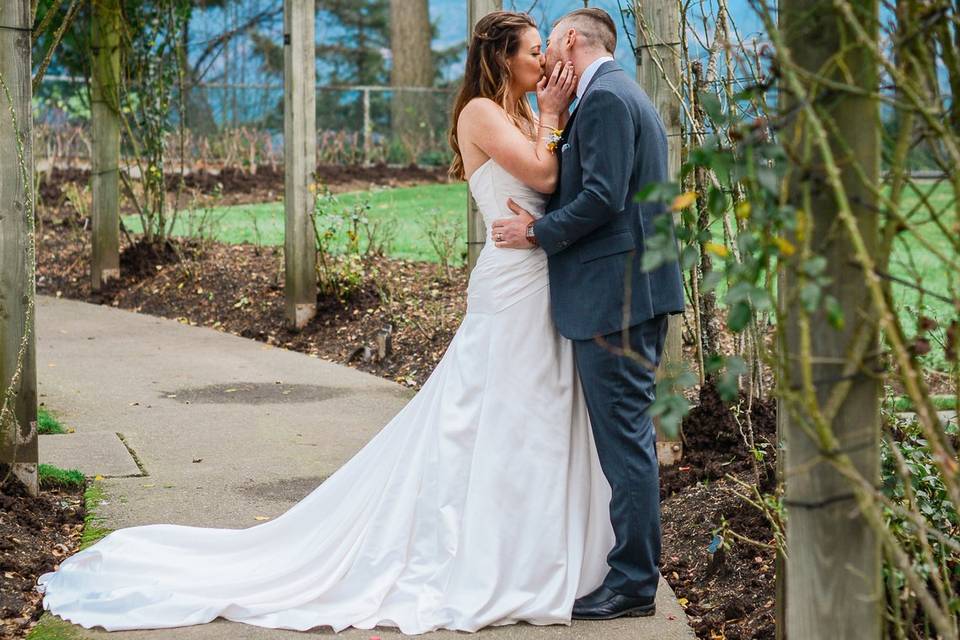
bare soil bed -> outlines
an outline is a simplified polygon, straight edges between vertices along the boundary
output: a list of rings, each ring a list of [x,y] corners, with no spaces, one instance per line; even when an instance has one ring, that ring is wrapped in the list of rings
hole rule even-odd
[[[3,578],[0,582],[0,638],[21,638],[36,622],[42,613],[42,595],[33,589],[39,574],[53,570],[66,557],[70,555],[78,548],[83,528],[85,510],[82,491],[78,489],[43,489],[38,497],[27,496],[20,483],[9,481],[0,487],[0,568]]]
[[[199,204],[235,205],[276,201],[282,199],[284,188],[284,175],[282,167],[263,165],[254,173],[231,167],[190,172],[184,176],[180,206],[189,206],[189,198],[196,197]],[[335,193],[367,190],[373,187],[401,187],[449,182],[445,167],[421,167],[414,165],[399,167],[379,164],[367,167],[358,165],[318,165],[316,175],[317,183]],[[65,202],[67,184],[72,183],[81,186],[89,184],[90,170],[74,168],[55,168],[43,176],[39,184],[38,200],[42,205],[56,210]],[[178,174],[168,177],[168,195],[174,200],[180,186]],[[133,208],[127,203],[123,211],[133,213]]]

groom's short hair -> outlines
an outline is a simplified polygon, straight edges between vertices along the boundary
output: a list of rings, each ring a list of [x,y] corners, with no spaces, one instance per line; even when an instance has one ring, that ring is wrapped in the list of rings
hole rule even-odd
[[[585,39],[592,47],[602,48],[611,54],[615,52],[617,40],[616,26],[611,16],[604,10],[597,8],[585,8],[572,11],[558,20],[554,26],[562,22],[574,27],[579,35]]]

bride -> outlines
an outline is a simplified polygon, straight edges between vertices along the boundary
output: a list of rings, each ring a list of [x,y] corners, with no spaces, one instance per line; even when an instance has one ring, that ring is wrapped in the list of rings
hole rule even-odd
[[[467,286],[467,312],[447,351],[419,393],[357,454],[325,482],[275,520],[242,530],[158,524],[118,529],[38,578],[45,609],[78,625],[116,630],[166,628],[206,623],[218,617],[263,627],[290,629],[395,627],[408,635],[443,629],[470,631],[522,621],[538,625],[570,623],[574,599],[599,587],[607,571],[606,556],[615,542],[609,515],[610,486],[601,471],[570,343],[559,336],[550,318],[546,255],[540,250],[500,249],[488,238]],[[455,105],[450,139],[455,157],[450,173],[467,181],[488,228],[495,219],[512,215],[506,204],[509,197],[539,217],[556,182],[557,161],[550,149],[550,133],[560,126],[577,83],[571,68],[544,70],[544,53],[535,23],[525,13],[497,12],[479,20],[470,44],[463,85]],[[534,116],[525,94],[537,91],[539,122]]]

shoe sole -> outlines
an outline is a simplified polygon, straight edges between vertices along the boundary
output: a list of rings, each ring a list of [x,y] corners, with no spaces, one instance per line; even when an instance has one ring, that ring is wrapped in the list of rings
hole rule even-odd
[[[581,620],[610,620],[622,617],[647,617],[655,615],[656,611],[655,605],[646,605],[622,611],[616,614],[603,616],[582,616],[575,614],[572,615],[572,619]]]

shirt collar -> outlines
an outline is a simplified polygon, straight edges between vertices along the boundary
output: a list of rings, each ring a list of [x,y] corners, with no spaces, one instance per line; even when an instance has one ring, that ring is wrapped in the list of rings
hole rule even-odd
[[[603,63],[614,60],[613,56],[601,56],[594,61],[585,69],[578,82],[576,93],[578,99],[582,96],[586,88],[589,84],[596,72]]]

